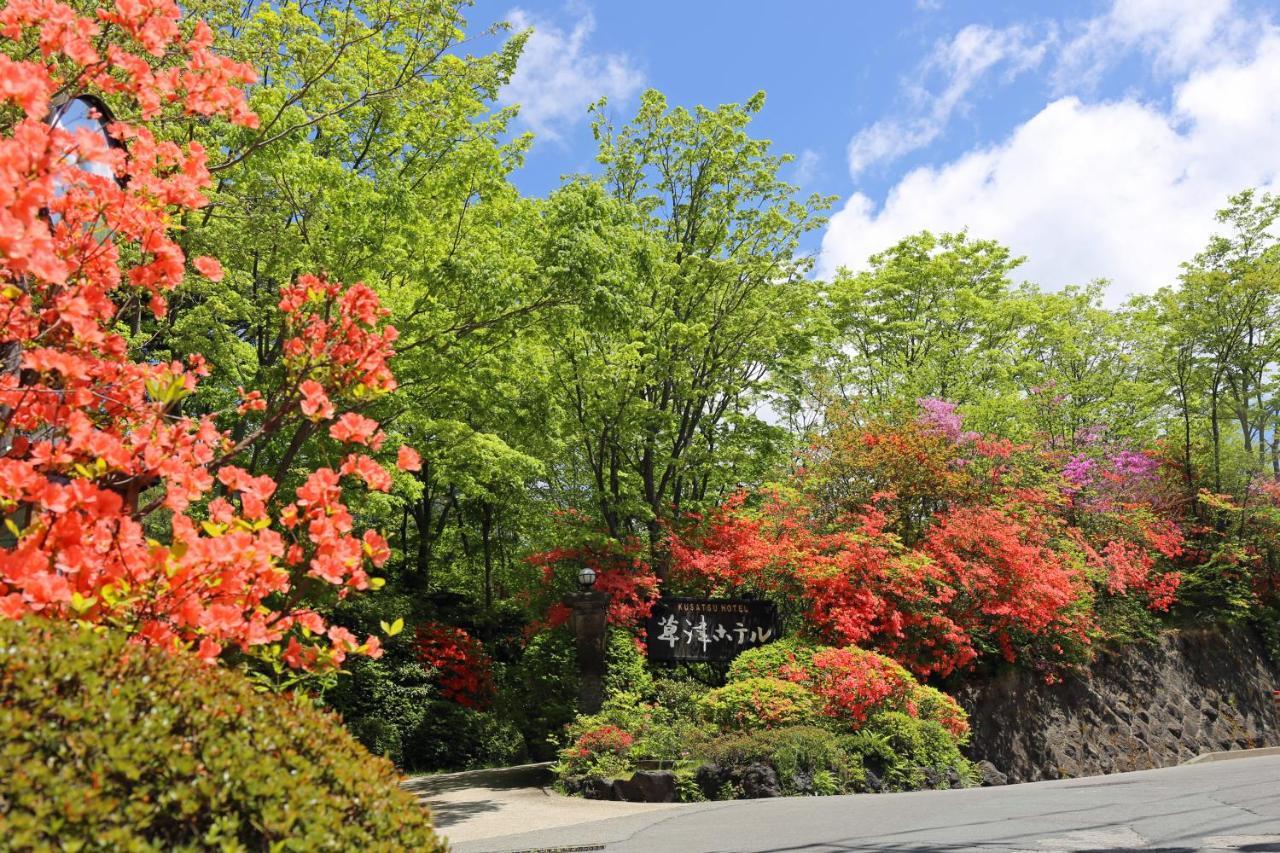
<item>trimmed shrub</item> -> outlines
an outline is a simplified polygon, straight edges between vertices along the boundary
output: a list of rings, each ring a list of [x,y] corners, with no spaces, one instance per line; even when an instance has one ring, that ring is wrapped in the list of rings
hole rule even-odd
[[[240,673],[203,665],[194,658],[127,643],[122,636],[27,619],[20,622],[0,620],[0,729],[7,739],[0,753],[0,820],[7,844],[16,849],[72,848],[157,850],[224,849],[444,849],[430,828],[429,812],[400,788],[394,767],[361,747],[331,714],[282,696],[258,693]]]
[[[815,722],[819,715],[819,700],[813,693],[801,685],[775,678],[759,677],[733,682],[710,692],[699,703],[703,717],[725,730],[742,729],[774,728],[787,725],[801,725]]]
[[[967,742],[970,732],[968,714],[953,697],[937,689],[924,685],[919,685],[912,691],[908,705],[908,713],[921,719],[934,721],[943,727],[962,744]]]
[[[654,678],[651,691],[656,703],[676,717],[695,721],[699,715],[699,701],[712,689],[703,683],[692,679]]]
[[[842,722],[855,732],[871,715],[890,710],[906,711],[913,691],[920,686],[906,669],[887,657],[852,646],[841,648],[830,648],[819,651],[813,657],[814,691],[824,703],[824,713]]]
[[[735,682],[753,678],[771,677],[808,685],[812,683],[812,669],[814,654],[823,649],[793,636],[740,653],[731,663],[728,673],[728,682]]]
[[[769,730],[723,736],[707,744],[704,750],[705,758],[717,766],[724,777],[731,779],[738,777],[752,764],[767,764],[775,770],[784,794],[844,793],[858,789],[864,777],[861,759],[850,737],[834,735],[827,729],[811,726],[791,726]]]
[[[653,679],[648,669],[645,657],[635,637],[626,631],[615,629],[608,631],[606,652],[605,695],[610,696],[621,693],[650,694],[653,688]]]

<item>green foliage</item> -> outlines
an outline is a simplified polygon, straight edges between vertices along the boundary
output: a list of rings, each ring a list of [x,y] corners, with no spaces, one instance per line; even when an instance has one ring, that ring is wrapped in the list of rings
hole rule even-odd
[[[774,768],[785,795],[815,793],[814,777],[824,771],[834,783],[835,793],[853,792],[862,782],[864,775],[861,759],[850,736],[837,736],[827,729],[813,726],[788,726],[774,729],[728,735],[713,741],[706,746],[703,756],[732,775],[753,764],[766,764]]]
[[[788,637],[741,653],[730,664],[727,681],[736,682],[751,678],[769,677],[774,678],[789,678],[805,682],[810,681],[814,654],[822,648],[795,637]]]
[[[530,755],[534,760],[546,760],[553,757],[564,728],[576,714],[579,677],[573,638],[567,629],[541,632],[530,640],[518,661],[503,670],[497,710],[516,725],[528,744]]]
[[[820,708],[819,698],[803,686],[776,678],[756,677],[732,682],[707,694],[700,702],[701,712],[706,719],[726,730],[768,728],[812,723],[818,719]]]
[[[675,776],[677,799],[681,803],[705,802],[707,798],[701,787],[697,782],[695,776],[697,768],[687,767],[680,767],[674,771]]]
[[[518,728],[511,722],[492,712],[474,710],[449,701],[436,701],[425,707],[422,721],[405,739],[403,749],[407,768],[421,771],[474,769],[523,763],[528,755],[524,738]]]
[[[653,690],[653,678],[648,669],[644,655],[638,647],[635,638],[625,631],[610,630],[608,634],[606,654],[605,694],[609,696],[624,692],[648,696]]]
[[[941,775],[954,768],[964,780],[971,781],[974,775],[972,764],[960,753],[958,740],[937,722],[917,718],[901,712],[891,711],[872,716],[863,730],[853,735],[855,747],[864,757],[864,765],[880,775],[886,787],[892,790],[913,790],[923,785],[923,770],[928,767]]]
[[[566,729],[569,741],[573,741],[586,732],[608,726],[615,727],[630,734],[634,738],[628,754],[632,760],[652,760],[675,763],[689,758],[700,743],[711,737],[711,731],[697,718],[680,714],[661,704],[645,702],[638,694],[618,693],[606,700],[598,714],[576,718]]]
[[[705,684],[694,679],[654,678],[652,685],[652,694],[656,703],[679,718],[694,719],[698,716],[698,701],[711,689]]]
[[[398,661],[390,653],[381,659],[353,658],[347,662],[346,673],[341,676],[334,688],[325,694],[326,703],[340,711],[349,729],[372,753],[386,757],[402,768],[427,769],[414,756],[406,754],[405,747],[425,720],[436,693],[431,683],[431,673],[415,660]]]
[[[17,849],[72,848],[158,850],[233,849],[444,849],[430,829],[427,811],[399,788],[394,767],[362,748],[331,715],[282,696],[256,692],[241,674],[126,642],[122,637],[30,620],[0,620],[0,725],[7,742],[0,754],[0,817],[7,845]]]

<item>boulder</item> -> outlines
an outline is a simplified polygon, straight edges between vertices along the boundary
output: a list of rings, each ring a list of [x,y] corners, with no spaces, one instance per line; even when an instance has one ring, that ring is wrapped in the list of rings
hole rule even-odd
[[[937,770],[932,767],[924,766],[919,768],[922,780],[921,787],[924,789],[938,789],[941,778]]]
[[[729,774],[724,768],[712,763],[700,765],[695,771],[694,780],[706,799],[711,800],[715,799],[724,785],[729,779]]]
[[[677,788],[675,774],[669,770],[651,771],[639,770],[629,779],[620,779],[613,782],[613,790],[614,798],[620,801],[654,803],[669,803],[677,801]]]
[[[603,800],[614,800],[614,781],[598,777],[588,777],[581,780],[580,792],[584,799]]]
[[[881,777],[873,771],[868,769],[864,773],[864,777],[863,784],[867,790],[872,793],[880,793],[883,789],[883,782]]]
[[[744,768],[741,772],[739,783],[742,792],[743,798],[750,799],[780,797],[782,793],[778,778],[773,768],[763,763],[754,763]]]
[[[964,781],[960,773],[955,767],[948,767],[944,778],[947,788],[956,789],[964,787]]]
[[[980,779],[980,784],[984,787],[1005,785],[1008,781],[1008,777],[997,769],[991,762],[983,760],[976,764]]]

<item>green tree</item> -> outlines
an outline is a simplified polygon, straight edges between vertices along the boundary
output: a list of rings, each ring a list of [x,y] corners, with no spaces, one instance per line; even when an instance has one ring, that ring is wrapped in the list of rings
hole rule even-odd
[[[614,537],[646,531],[661,571],[661,522],[760,471],[756,464],[786,445],[784,431],[768,427],[760,409],[771,364],[806,348],[816,288],[805,277],[812,261],[799,252],[799,237],[820,225],[831,200],[815,196],[801,200],[778,172],[792,158],[771,154],[769,142],[752,138],[746,128],[765,103],[762,95],[714,109],[670,108],[658,92],[648,91],[633,121],[617,128],[606,119],[603,102],[595,107],[594,130],[604,171],[604,186],[578,180],[556,194],[564,229],[582,235],[583,244],[569,248],[558,241],[553,266],[583,278],[584,300],[560,313],[550,339],[555,383],[576,458],[573,467],[585,472],[598,514]]]

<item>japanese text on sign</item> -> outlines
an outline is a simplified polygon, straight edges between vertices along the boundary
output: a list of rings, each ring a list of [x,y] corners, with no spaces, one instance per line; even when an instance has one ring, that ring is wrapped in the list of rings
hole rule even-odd
[[[656,604],[647,622],[648,654],[650,661],[728,661],[747,649],[757,647],[777,639],[780,632],[776,608],[772,602],[755,600],[664,598]]]

